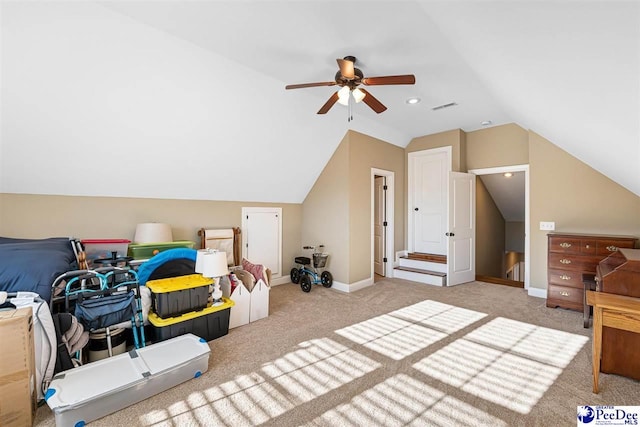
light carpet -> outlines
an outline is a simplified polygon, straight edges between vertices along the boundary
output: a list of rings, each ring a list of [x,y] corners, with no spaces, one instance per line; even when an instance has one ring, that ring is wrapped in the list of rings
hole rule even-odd
[[[592,394],[591,357],[591,329],[583,329],[581,312],[546,308],[544,300],[528,296],[524,289],[474,282],[446,289],[397,279],[386,279],[360,291],[347,294],[315,285],[310,293],[303,293],[297,285],[289,284],[274,287],[270,294],[270,317],[230,330],[228,335],[210,342],[209,371],[197,378],[94,422],[90,426],[245,426],[254,425],[283,426],[508,426],[513,425],[576,426],[577,405],[636,405],[640,400],[640,382],[615,375],[601,374],[599,395]],[[37,410],[36,426],[55,426],[54,415],[46,405]]]

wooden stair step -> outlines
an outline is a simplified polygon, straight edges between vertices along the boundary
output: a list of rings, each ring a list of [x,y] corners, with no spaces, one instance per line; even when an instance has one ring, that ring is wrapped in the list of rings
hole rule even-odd
[[[446,264],[447,262],[447,256],[445,255],[413,252],[408,254],[405,258],[416,260],[419,260],[432,262]]]
[[[400,266],[396,267],[395,266],[395,270],[399,270],[412,272],[416,273],[427,274],[439,277],[446,277],[446,273],[416,268]]]

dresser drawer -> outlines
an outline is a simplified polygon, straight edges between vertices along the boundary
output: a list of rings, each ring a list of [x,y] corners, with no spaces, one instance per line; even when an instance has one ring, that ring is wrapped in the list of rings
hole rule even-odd
[[[571,254],[580,254],[581,250],[581,240],[578,238],[573,238],[563,237],[557,236],[559,237],[549,237],[549,251],[553,252]]]
[[[597,241],[595,240],[581,240],[581,253],[585,255],[596,255],[597,253]]]
[[[615,240],[601,240],[597,242],[597,254],[605,257],[617,251],[618,248],[633,248],[634,242],[630,240]]]
[[[576,288],[549,284],[547,294],[547,307],[562,307],[581,311],[583,310],[584,290]]]
[[[583,289],[584,287],[582,280],[582,273],[579,271],[564,270],[554,269],[548,269],[548,282],[552,284],[576,288]]]
[[[556,269],[580,271],[595,273],[597,265],[602,258],[598,256],[580,255],[553,253],[549,253],[548,264],[548,269]]]

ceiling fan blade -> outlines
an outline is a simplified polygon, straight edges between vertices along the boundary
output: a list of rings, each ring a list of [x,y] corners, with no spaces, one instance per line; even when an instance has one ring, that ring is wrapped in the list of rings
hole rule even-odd
[[[337,90],[327,101],[321,108],[317,113],[318,114],[326,114],[333,105],[339,100],[338,94]]]
[[[335,80],[330,82],[320,82],[312,83],[296,84],[288,85],[284,88],[287,89],[295,89],[312,87],[325,86],[332,86],[336,84]]]
[[[337,62],[339,66],[341,75],[345,78],[348,79],[353,79],[355,76],[354,66],[354,62],[349,60],[343,59],[337,59]]]
[[[415,84],[415,75],[398,75],[396,76],[370,77],[361,79],[364,85],[390,85],[411,84]]]
[[[388,108],[385,106],[376,98],[370,93],[364,89],[360,88],[361,91],[365,93],[365,95],[362,101],[375,111],[375,112],[379,114],[386,110]]]

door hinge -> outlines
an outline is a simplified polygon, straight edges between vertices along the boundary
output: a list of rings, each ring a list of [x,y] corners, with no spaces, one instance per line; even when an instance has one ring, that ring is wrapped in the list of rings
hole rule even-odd
[[[384,221],[383,223],[383,227],[384,225],[385,227],[389,225],[388,224],[387,221]]]
[[[386,257],[384,257],[383,260],[383,262],[387,263],[386,262],[388,261]]]

